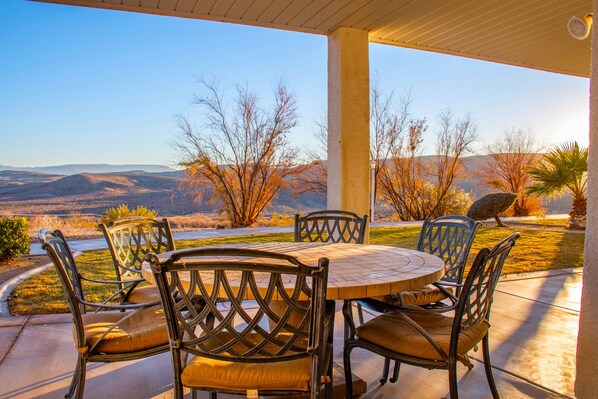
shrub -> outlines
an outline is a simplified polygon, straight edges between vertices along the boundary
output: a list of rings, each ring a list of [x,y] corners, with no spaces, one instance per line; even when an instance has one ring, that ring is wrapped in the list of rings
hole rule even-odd
[[[154,218],[157,216],[157,212],[155,210],[149,209],[144,206],[140,205],[131,210],[127,204],[122,204],[117,207],[107,209],[106,214],[102,219],[102,223],[106,224],[110,222],[117,219],[129,217],[141,217]]]
[[[30,239],[28,235],[28,222],[26,218],[22,217],[13,217],[9,218],[0,218],[0,261],[5,261],[24,254],[29,254],[30,248]]]
[[[271,216],[270,225],[271,226],[292,226],[294,223],[294,216],[290,216],[285,213],[279,216],[277,212],[273,212]]]
[[[472,204],[467,213],[467,216],[475,220],[482,220],[494,217],[497,223],[497,226],[502,227],[504,226],[500,220],[499,215],[508,210],[513,204],[517,198],[517,194],[513,193],[491,193],[479,199]]]

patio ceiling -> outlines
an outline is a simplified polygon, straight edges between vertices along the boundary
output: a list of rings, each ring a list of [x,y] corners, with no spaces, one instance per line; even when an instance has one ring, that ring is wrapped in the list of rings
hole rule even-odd
[[[591,40],[576,41],[568,33],[566,25],[571,16],[583,16],[592,11],[592,0],[508,0],[490,1],[468,0],[234,0],[35,0],[46,2],[227,22],[327,35],[337,27],[342,26],[368,30],[370,42],[381,43],[466,57],[583,77],[590,77]]]

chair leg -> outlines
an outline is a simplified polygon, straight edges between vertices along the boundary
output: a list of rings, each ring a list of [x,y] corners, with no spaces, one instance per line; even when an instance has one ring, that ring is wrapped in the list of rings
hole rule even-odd
[[[491,392],[494,399],[499,399],[499,394],[494,381],[490,359],[489,342],[488,338],[488,334],[486,334],[482,341],[484,363],[486,375]]]
[[[352,349],[353,348],[345,346],[343,355],[343,359],[344,371],[345,377],[346,399],[350,399],[353,397],[352,386],[352,374],[351,370],[350,357]]]
[[[325,384],[324,387],[324,398],[327,399],[332,399],[333,389],[333,364],[332,360],[330,360],[327,372],[327,376],[330,378],[330,382]]]
[[[76,399],[83,399],[84,389],[85,389],[86,367],[86,360],[80,357],[79,362],[78,378],[76,394]]]
[[[450,398],[453,399],[458,399],[457,376],[457,363],[456,359],[449,359],[448,372],[449,370],[449,378]]]
[[[387,382],[389,373],[390,365],[390,359],[388,358],[384,358],[384,363],[382,376],[380,380],[379,381],[381,385],[383,385]]]
[[[78,357],[71,381],[71,383],[67,392],[64,396],[66,399],[70,399],[73,395],[74,392],[78,385],[79,378],[79,374],[81,369],[81,361],[80,357]]]
[[[360,325],[363,325],[364,323],[364,319],[363,310],[362,306],[358,303],[357,302],[357,307],[358,317]]]
[[[183,366],[182,367],[181,361],[182,355],[180,350],[172,348],[171,352],[174,380],[173,382],[174,386],[174,399],[183,399],[184,395],[184,388],[182,384],[181,377],[182,370]],[[191,388],[192,396],[194,391]]]
[[[210,399],[217,399],[217,393],[213,391],[210,391]]]
[[[75,371],[73,371],[73,376],[71,379],[71,384],[68,391],[64,395],[65,398],[68,399],[72,398],[76,390],[78,398],[83,396],[83,388],[85,388],[81,386],[81,370],[85,370],[85,366],[86,362],[79,355],[77,358],[77,363],[75,366]],[[83,375],[83,379],[85,379],[85,375]],[[78,392],[81,391],[81,393]]]
[[[393,376],[390,378],[390,382],[392,383],[396,383],[398,380],[400,370],[400,366],[401,364],[399,361],[395,360],[393,372]]]

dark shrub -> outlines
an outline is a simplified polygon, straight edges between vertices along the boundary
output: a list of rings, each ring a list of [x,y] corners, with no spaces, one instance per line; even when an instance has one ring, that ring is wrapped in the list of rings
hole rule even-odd
[[[25,254],[29,254],[30,250],[30,239],[28,235],[28,222],[26,218],[22,217],[13,217],[9,218],[0,218],[0,261],[4,261]]]
[[[492,193],[494,194],[489,194],[481,198],[473,203],[467,213],[467,216],[475,220],[482,220],[490,218],[495,218],[498,226],[504,226],[500,220],[498,215],[510,208],[517,198],[517,194],[513,193]]]

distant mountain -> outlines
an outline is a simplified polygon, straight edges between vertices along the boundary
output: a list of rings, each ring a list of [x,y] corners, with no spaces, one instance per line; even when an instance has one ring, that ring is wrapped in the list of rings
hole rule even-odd
[[[136,171],[125,173],[102,173],[98,174],[86,173],[71,175],[57,175],[34,172],[5,170],[0,172],[0,214],[59,214],[82,213],[103,214],[107,208],[125,204],[134,207],[141,205],[157,210],[160,215],[168,216],[202,212],[207,213],[217,213],[220,207],[219,202],[208,202],[212,192],[211,187],[204,187],[204,201],[197,203],[186,189],[182,171],[151,173]],[[273,203],[271,210],[281,213],[293,213],[299,210],[321,208],[325,206],[325,199],[313,194],[308,194],[295,199],[289,191],[283,189],[278,198]]]
[[[185,187],[184,172],[157,165],[67,165],[45,169],[56,173],[40,173],[39,168],[34,171],[8,170],[0,170],[0,214],[51,214],[88,213],[103,214],[107,208],[124,203],[132,207],[140,205],[157,210],[160,215],[168,216],[201,212],[214,213],[219,211],[220,206],[219,202],[208,202],[213,190],[208,186],[204,187],[204,200],[198,204]],[[309,193],[296,197],[290,189],[280,191],[269,210],[287,214],[325,208],[326,200],[322,197],[313,193]],[[470,194],[474,200],[496,190],[486,187],[478,173],[487,159],[486,155],[463,158],[464,175],[468,177],[457,180],[456,185]],[[571,206],[571,197],[567,195],[545,203],[548,213],[567,213]],[[104,169],[109,172],[71,174],[78,168]],[[129,172],[114,172],[120,168],[131,168]],[[144,169],[158,168],[159,172],[151,173]]]
[[[143,164],[139,165],[135,164],[127,165],[90,164],[69,164],[65,165],[40,167],[16,167],[0,165],[0,171],[5,170],[22,171],[37,172],[64,175],[71,175],[85,173],[118,173],[140,171],[148,173],[169,172],[175,172],[175,169],[162,165]]]

